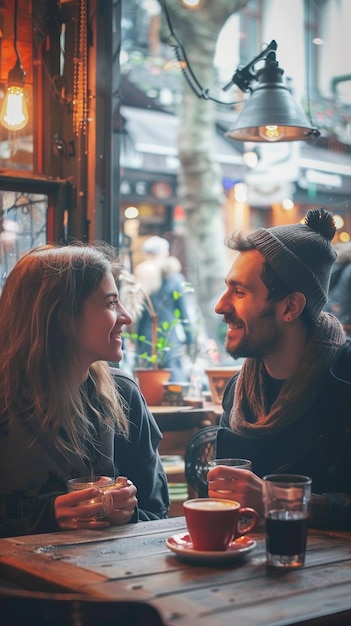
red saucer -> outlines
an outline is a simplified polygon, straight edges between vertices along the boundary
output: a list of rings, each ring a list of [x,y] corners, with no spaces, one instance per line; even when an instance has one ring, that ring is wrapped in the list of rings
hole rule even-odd
[[[166,540],[166,546],[180,558],[183,560],[213,564],[217,564],[231,562],[241,558],[255,548],[256,542],[248,536],[241,536],[230,544],[226,551],[200,551],[194,549],[189,534],[176,534]]]

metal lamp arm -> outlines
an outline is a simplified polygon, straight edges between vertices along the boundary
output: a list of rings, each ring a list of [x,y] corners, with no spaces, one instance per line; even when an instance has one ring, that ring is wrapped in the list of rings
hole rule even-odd
[[[235,84],[244,92],[252,92],[251,83],[254,80],[256,80],[256,73],[251,72],[251,68],[260,60],[267,57],[269,52],[277,50],[277,44],[275,40],[272,40],[268,46],[263,50],[251,61],[247,65],[243,67],[239,66],[231,80],[227,85],[223,87],[223,91],[227,91],[231,86]]]

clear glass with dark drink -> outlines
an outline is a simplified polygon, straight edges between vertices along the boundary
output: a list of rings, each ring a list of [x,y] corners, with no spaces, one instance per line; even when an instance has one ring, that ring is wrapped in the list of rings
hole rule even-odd
[[[267,562],[269,566],[284,568],[294,568],[303,566],[305,561],[309,514],[311,497],[311,479],[307,476],[291,474],[272,474],[263,477],[263,497],[265,513],[266,545]]]

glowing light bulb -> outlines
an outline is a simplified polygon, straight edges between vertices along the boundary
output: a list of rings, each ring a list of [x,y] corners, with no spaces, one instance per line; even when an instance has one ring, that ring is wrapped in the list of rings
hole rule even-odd
[[[259,129],[259,134],[264,140],[272,142],[278,141],[282,139],[284,137],[285,133],[283,129],[283,127],[275,125],[268,125],[266,126],[260,126]]]
[[[3,126],[9,130],[14,131],[20,130],[25,127],[28,121],[28,111],[22,87],[15,85],[13,86],[9,86],[6,93],[0,115],[0,121]]]
[[[126,219],[134,219],[139,216],[139,211],[137,207],[131,206],[130,206],[125,209],[124,214]]]

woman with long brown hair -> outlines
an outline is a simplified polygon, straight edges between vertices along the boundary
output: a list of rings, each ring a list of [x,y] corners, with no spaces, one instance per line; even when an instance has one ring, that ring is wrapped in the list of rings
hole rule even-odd
[[[3,478],[0,488],[0,535],[5,536],[78,528],[98,527],[166,517],[169,504],[166,479],[157,450],[161,434],[135,382],[128,375],[109,365],[122,359],[122,328],[133,321],[120,301],[117,283],[121,268],[113,248],[106,244],[87,245],[78,243],[70,246],[46,245],[30,251],[19,260],[9,275],[0,296],[0,463]],[[67,479],[89,475],[126,476],[125,487],[113,490],[113,504],[108,516],[97,522],[90,519],[100,506],[96,504],[82,505],[80,493],[66,493]],[[86,496],[94,497],[94,491]]]

